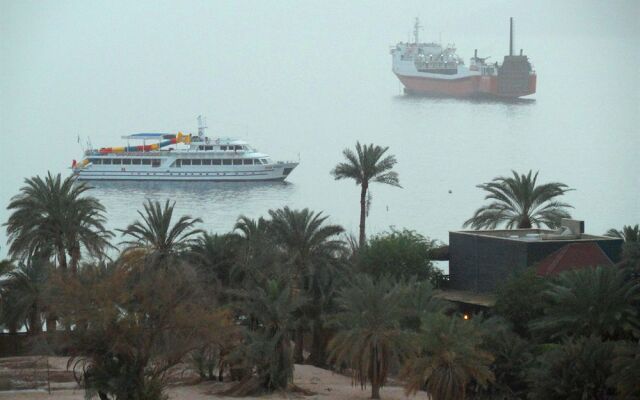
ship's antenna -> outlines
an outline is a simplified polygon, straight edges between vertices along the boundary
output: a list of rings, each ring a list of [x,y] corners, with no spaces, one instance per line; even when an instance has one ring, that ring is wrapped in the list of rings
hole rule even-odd
[[[197,117],[198,123],[198,135],[201,139],[204,135],[204,132],[207,127],[206,124],[206,119],[200,115]]]
[[[509,55],[512,56],[513,56],[513,17],[510,17],[510,34],[509,51]]]
[[[414,31],[414,39],[416,44],[420,43],[419,42],[419,31],[424,27],[421,25],[418,17],[415,18]]]

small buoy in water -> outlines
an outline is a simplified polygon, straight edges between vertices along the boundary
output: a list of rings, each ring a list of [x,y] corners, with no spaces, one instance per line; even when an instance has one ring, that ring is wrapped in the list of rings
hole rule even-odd
[[[448,193],[451,194],[452,192],[452,190],[448,190]]]

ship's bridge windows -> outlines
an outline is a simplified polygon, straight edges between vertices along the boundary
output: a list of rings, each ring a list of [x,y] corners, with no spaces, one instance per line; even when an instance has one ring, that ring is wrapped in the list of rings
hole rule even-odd
[[[95,165],[100,165],[102,160],[100,159],[89,159],[89,161]]]
[[[244,165],[253,165],[253,159],[244,159],[243,162]]]
[[[223,160],[223,165],[230,165],[232,164],[232,160],[230,159],[223,159],[222,162]]]
[[[234,159],[233,161],[233,165],[242,165],[242,160],[240,159]]]
[[[149,165],[151,164],[151,160],[149,159],[142,159],[142,164],[145,165]]]
[[[202,165],[202,160],[198,159],[192,159],[191,162],[192,165]]]
[[[102,164],[105,165],[111,165],[111,159],[103,159],[103,160]]]
[[[212,161],[212,165],[221,165],[222,163],[220,159],[213,159]]]
[[[235,145],[235,149],[233,150],[237,151],[239,150],[243,150],[243,146],[239,145]]]
[[[123,165],[131,165],[132,161],[131,159],[123,159],[122,162]]]
[[[203,159],[202,162],[203,165],[211,165],[211,161],[213,160],[210,159]]]
[[[263,163],[261,164],[267,164],[267,160],[265,159],[261,159],[259,160]]]
[[[120,165],[122,164],[122,160],[120,159],[113,159],[112,161],[113,165]]]
[[[183,159],[182,161],[182,165],[191,165],[191,160],[189,159]]]
[[[141,164],[141,160],[139,159],[132,159],[132,164],[135,165],[139,165]]]

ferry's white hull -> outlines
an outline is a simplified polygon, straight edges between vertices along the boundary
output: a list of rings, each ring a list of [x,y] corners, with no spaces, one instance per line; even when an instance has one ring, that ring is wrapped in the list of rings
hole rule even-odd
[[[261,167],[260,169],[240,166],[236,167],[231,166],[224,168],[220,168],[204,167],[187,169],[183,167],[178,171],[159,171],[122,169],[118,170],[110,170],[103,168],[89,168],[74,171],[78,180],[93,181],[283,181],[299,163],[279,163],[273,165]]]

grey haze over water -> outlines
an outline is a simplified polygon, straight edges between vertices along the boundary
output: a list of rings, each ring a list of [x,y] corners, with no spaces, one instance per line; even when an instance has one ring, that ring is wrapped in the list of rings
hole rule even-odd
[[[121,135],[144,131],[196,131],[196,115],[207,115],[210,135],[240,137],[277,159],[302,159],[287,183],[179,183],[101,183],[91,192],[107,206],[110,228],[121,228],[133,221],[145,198],[176,201],[177,212],[202,217],[206,229],[216,232],[229,231],[240,214],[258,218],[270,209],[286,206],[322,211],[354,233],[358,228],[359,190],[352,182],[335,182],[328,172],[341,158],[341,150],[359,141],[387,145],[397,157],[402,189],[374,185],[368,233],[405,227],[444,241],[483,203],[483,194],[475,185],[512,170],[540,170],[540,181],[562,181],[576,189],[564,199],[575,206],[574,217],[585,220],[588,232],[596,233],[640,221],[640,49],[640,2],[553,1],[349,2],[130,2],[0,1],[0,221],[6,222],[8,200],[19,191],[24,178],[49,171],[68,174],[71,160],[82,158],[76,136],[89,137],[95,147],[122,145]],[[422,17],[424,39],[456,44],[466,63],[476,47],[481,55],[500,62],[508,47],[508,17],[516,17],[516,49],[524,48],[538,72],[538,92],[528,101],[506,103],[405,97],[390,67],[389,45],[406,40],[414,17]],[[2,228],[0,257],[6,256],[6,235]]]

